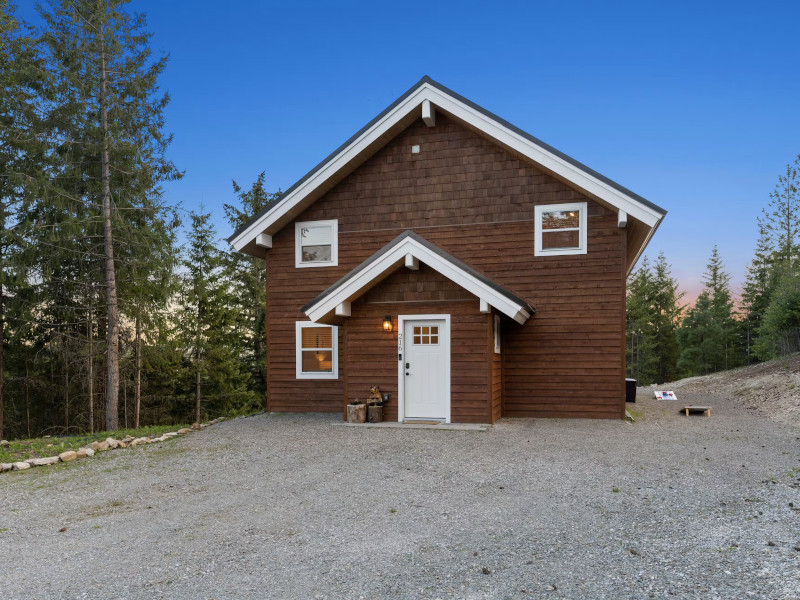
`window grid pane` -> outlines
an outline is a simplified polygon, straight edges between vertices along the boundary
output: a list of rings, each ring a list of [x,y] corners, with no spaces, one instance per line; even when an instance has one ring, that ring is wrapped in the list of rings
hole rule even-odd
[[[303,349],[332,349],[332,327],[304,327],[301,332]]]
[[[542,213],[542,231],[553,230],[579,230],[580,224],[580,210],[572,211],[554,211]]]
[[[415,326],[413,329],[414,334],[413,337],[413,343],[416,345],[435,345],[439,344],[438,337],[439,330],[438,326],[431,326],[419,327]]]
[[[559,230],[555,231],[542,231],[542,249],[552,249],[575,248],[579,247],[580,241],[580,237],[579,230]]]

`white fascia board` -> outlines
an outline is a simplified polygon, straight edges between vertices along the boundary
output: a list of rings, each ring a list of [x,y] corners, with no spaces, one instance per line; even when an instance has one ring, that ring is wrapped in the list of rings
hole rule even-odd
[[[354,159],[365,149],[373,143],[387,130],[423,102],[426,90],[430,88],[426,82],[419,88],[391,110],[370,128],[333,159],[324,165],[279,202],[275,207],[252,224],[230,243],[236,250],[240,250],[254,238],[257,232],[266,231],[306,196]]]
[[[316,322],[328,314],[338,306],[355,298],[375,279],[392,267],[405,263],[405,255],[411,255],[495,308],[521,324],[525,323],[530,316],[528,308],[513,301],[442,257],[412,239],[405,239],[351,279],[347,281],[339,288],[305,312],[311,321]]]
[[[484,132],[501,143],[519,152],[528,158],[592,194],[604,200],[616,208],[624,211],[653,228],[664,216],[575,166],[476,110],[426,84],[426,97],[437,106]]]
[[[500,142],[582,189],[636,218],[651,227],[659,223],[663,215],[582,170],[473,108],[448,95],[425,82],[337,155],[285,196],[274,208],[253,223],[230,243],[237,250],[241,250],[260,233],[276,233],[269,229],[295,206],[327,180],[332,177],[411,111],[417,109],[423,102],[427,101],[475,127]]]

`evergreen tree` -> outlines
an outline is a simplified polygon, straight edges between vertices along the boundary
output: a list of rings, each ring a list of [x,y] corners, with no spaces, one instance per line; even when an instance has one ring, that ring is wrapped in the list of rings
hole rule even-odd
[[[264,259],[252,257],[240,252],[227,253],[226,268],[231,284],[231,291],[237,320],[236,329],[244,344],[242,359],[245,363],[250,374],[250,389],[262,399],[266,399],[266,273]],[[264,187],[265,174],[261,172],[249,190],[245,191],[234,181],[233,188],[238,200],[238,206],[230,204],[223,205],[227,219],[234,230],[246,223],[251,217],[271,204],[281,193],[268,193]]]
[[[37,46],[30,34],[28,26],[16,17],[14,5],[8,0],[0,0],[0,438],[4,438],[5,418],[5,391],[7,331],[6,326],[9,315],[9,303],[16,299],[14,288],[24,283],[25,272],[21,256],[22,248],[19,229],[24,201],[35,189],[34,182],[39,182],[43,176],[44,160],[41,143],[38,137],[41,103],[40,85],[41,67]]]
[[[704,289],[696,301],[695,306],[688,310],[679,332],[679,339],[682,350],[678,365],[689,375],[704,374],[730,368],[739,364],[736,339],[737,324],[733,316],[733,302],[730,286],[730,276],[724,269],[723,263],[715,244],[703,277]]]
[[[169,96],[158,94],[157,80],[166,65],[165,56],[152,63],[144,17],[124,10],[128,0],[50,0],[50,12],[42,11],[54,99],[49,117],[60,177],[56,178],[52,197],[64,212],[61,223],[88,223],[91,229],[82,234],[102,241],[101,251],[91,250],[92,255],[101,257],[101,280],[105,294],[106,369],[105,427],[110,430],[118,429],[120,307],[120,247],[133,243],[131,214],[136,211],[147,213],[151,219],[159,220],[159,182],[180,176],[164,155],[171,138],[163,133],[163,111]]]
[[[645,256],[639,269],[631,274],[628,285],[627,318],[627,371],[630,376],[636,378],[643,386],[656,382],[660,383],[675,379],[678,375],[677,364],[679,353],[677,338],[677,329],[682,307],[679,303],[684,294],[679,292],[677,282],[671,275],[671,270],[662,251],[658,257],[653,268]]]
[[[775,285],[776,275],[774,267],[774,255],[769,234],[765,228],[760,227],[760,233],[753,259],[748,267],[745,282],[743,286],[741,302],[744,318],[740,326],[743,331],[746,361],[750,362],[752,355],[753,342],[761,325],[763,317],[767,309]]]
[[[249,373],[242,369],[241,355],[242,339],[236,330],[236,317],[230,291],[230,282],[224,277],[222,252],[216,247],[217,238],[208,213],[191,213],[191,229],[188,234],[188,247],[183,265],[186,271],[181,302],[181,326],[187,360],[190,364],[194,382],[194,422],[200,422],[203,411],[219,414],[250,409],[255,405],[255,394],[248,390]]]
[[[797,263],[800,256],[800,154],[793,163],[786,165],[785,173],[779,176],[777,185],[770,195],[770,201],[759,222],[759,227],[772,239],[772,247],[779,262],[779,266],[783,272],[797,273]]]
[[[795,352],[800,351],[800,275],[789,274],[782,277],[773,294],[772,299],[765,312],[755,349],[756,354],[760,359],[765,360]]]

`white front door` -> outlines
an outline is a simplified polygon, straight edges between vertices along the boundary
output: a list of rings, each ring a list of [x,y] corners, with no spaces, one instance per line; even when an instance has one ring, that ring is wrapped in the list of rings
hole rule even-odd
[[[450,421],[450,343],[449,316],[441,315],[447,318],[420,318],[406,317],[403,322],[404,346],[405,353],[401,366],[400,375],[403,379],[403,409],[399,419],[425,419]]]

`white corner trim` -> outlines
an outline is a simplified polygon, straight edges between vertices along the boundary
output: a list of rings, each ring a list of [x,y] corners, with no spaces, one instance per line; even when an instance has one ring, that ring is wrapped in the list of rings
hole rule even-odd
[[[347,316],[347,317],[351,316],[351,302],[343,302],[336,306],[335,313],[336,316]]]
[[[422,119],[427,127],[435,127],[435,109],[429,100],[425,99],[422,103]]]
[[[625,228],[627,224],[627,214],[624,210],[619,210],[618,213],[618,228]]]
[[[393,247],[309,308],[304,313],[315,323],[334,310],[340,303],[352,301],[360,296],[363,291],[369,288],[371,283],[388,270],[403,264],[406,255],[410,254],[419,261],[430,267],[509,317],[522,325],[531,316],[527,306],[514,301],[435,252],[411,238],[404,238]]]
[[[338,219],[324,220],[300,222],[295,222],[295,268],[317,268],[334,266],[338,266]],[[308,226],[327,226],[331,227],[331,261],[303,262],[302,258],[301,230]]]
[[[557,256],[586,254],[588,237],[587,233],[588,229],[588,211],[586,202],[577,202],[575,203],[536,205],[534,210],[535,218],[534,222],[535,232],[535,237],[534,256]],[[555,211],[579,211],[579,246],[576,248],[565,248],[543,249],[542,228],[542,214],[546,212],[552,212]]]
[[[446,423],[451,423],[451,371],[452,353],[451,330],[451,314],[420,314],[418,315],[398,315],[398,421],[403,422],[405,417],[404,413],[405,405],[405,399],[404,395],[405,389],[405,364],[406,358],[404,338],[405,325],[405,321],[410,320],[444,320],[447,332],[448,350],[448,354],[447,371],[445,375],[447,384]]]
[[[275,227],[287,213],[374,143],[387,131],[412,111],[417,109],[427,101],[430,105],[431,115],[435,114],[434,105],[482,131],[499,142],[519,152],[526,157],[579,188],[652,227],[656,226],[664,217],[658,211],[629,196],[539,145],[461,101],[425,82],[396,105],[357,138],[280,200],[273,208],[252,223],[230,242],[236,250],[241,250],[261,232],[276,233],[271,228]]]
[[[308,322],[296,321],[296,343],[295,350],[296,372],[296,379],[311,380],[331,380],[338,379],[338,327]],[[308,328],[310,327],[328,327],[332,329],[332,370],[330,373],[324,372],[302,372],[302,340],[301,333],[303,328]]]
[[[260,233],[256,238],[256,245],[263,248],[271,249],[273,245],[273,241],[272,236],[264,233]]]
[[[411,270],[419,270],[419,263],[418,259],[411,254],[406,254],[405,259],[405,267]]]
[[[491,312],[491,308],[489,304],[486,300],[482,299],[480,301],[480,307],[479,311],[482,313],[487,313]]]

